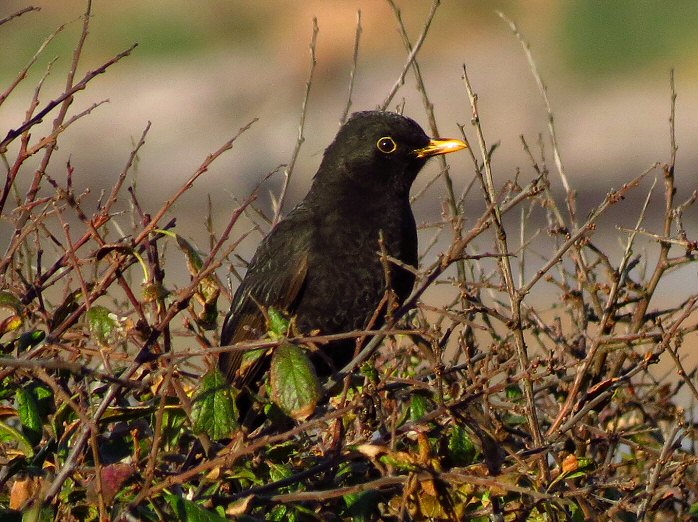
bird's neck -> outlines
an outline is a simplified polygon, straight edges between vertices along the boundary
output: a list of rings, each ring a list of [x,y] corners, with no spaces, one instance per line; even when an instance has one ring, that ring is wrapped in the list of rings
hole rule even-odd
[[[409,187],[397,187],[389,184],[371,183],[360,183],[348,176],[324,176],[321,169],[316,175],[305,200],[313,206],[324,211],[344,210],[353,215],[362,214],[373,214],[377,212],[386,212],[393,213],[409,207]]]
[[[316,178],[308,194],[297,210],[305,213],[315,228],[318,239],[330,249],[334,242],[339,242],[348,256],[373,258],[378,247],[378,238],[382,235],[387,253],[409,264],[417,266],[417,235],[415,223],[409,200],[409,193],[382,192],[376,193],[358,186],[344,183],[339,186],[328,187],[325,181]],[[357,246],[354,250],[349,249],[351,245]]]

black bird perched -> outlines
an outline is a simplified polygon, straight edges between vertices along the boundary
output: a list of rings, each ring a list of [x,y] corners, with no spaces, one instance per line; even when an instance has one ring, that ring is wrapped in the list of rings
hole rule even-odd
[[[295,317],[298,330],[306,334],[317,329],[323,335],[364,329],[380,304],[387,288],[392,288],[400,302],[413,290],[414,273],[394,264],[386,271],[381,258],[380,235],[385,253],[407,265],[416,266],[418,259],[417,231],[409,200],[410,186],[429,157],[466,148],[465,142],[453,139],[430,139],[415,121],[391,112],[368,111],[355,113],[340,129],[335,139],[325,151],[323,159],[305,199],[277,224],[259,246],[235,295],[222,329],[221,344],[226,345],[261,336],[266,330],[263,309],[273,307]],[[239,387],[249,382],[250,376],[240,369],[242,352],[230,352],[219,355],[219,367],[229,381]],[[350,361],[356,344],[351,340],[334,342],[323,346],[323,351],[339,370]],[[376,326],[384,322],[380,314]]]

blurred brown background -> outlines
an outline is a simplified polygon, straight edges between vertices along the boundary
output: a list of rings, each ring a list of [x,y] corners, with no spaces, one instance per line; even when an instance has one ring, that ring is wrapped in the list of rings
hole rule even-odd
[[[219,160],[197,189],[224,203],[232,192],[243,195],[263,174],[288,160],[293,149],[308,68],[312,17],[318,18],[317,67],[309,104],[306,138],[291,196],[294,200],[302,195],[326,145],[331,141],[346,100],[357,13],[361,9],[363,26],[353,109],[373,108],[382,102],[403,67],[406,55],[390,5],[379,1],[219,1],[189,2],[168,0],[97,2],[81,71],[96,66],[134,42],[140,43],[134,54],[95,81],[74,105],[75,111],[103,98],[112,100],[63,136],[62,153],[70,155],[82,178],[107,186],[122,166],[131,144],[149,119],[154,124],[140,161],[140,191],[157,198],[187,177],[202,159],[252,117],[261,119],[240,141],[236,151]],[[679,183],[684,186],[694,179],[698,137],[698,60],[698,4],[689,0],[661,3],[642,0],[594,1],[444,1],[439,9],[419,59],[443,135],[458,135],[457,123],[468,123],[470,111],[460,77],[462,64],[466,64],[480,99],[482,120],[489,141],[502,141],[494,164],[501,180],[511,177],[516,167],[529,170],[517,136],[523,133],[531,144],[546,130],[546,113],[519,43],[495,12],[499,8],[516,21],[530,44],[548,88],[556,119],[563,160],[576,189],[605,191],[634,175],[653,162],[668,160],[669,69],[676,68],[678,99]],[[6,85],[49,33],[60,24],[69,23],[32,72],[37,79],[49,57],[60,57],[44,91],[44,101],[59,94],[79,30],[84,1],[34,1],[42,10],[3,26],[0,59],[0,80]],[[399,2],[413,41],[417,38],[431,3],[425,0]],[[22,116],[35,81],[24,81],[24,96],[13,95],[0,112],[4,128]],[[405,99],[405,113],[426,124],[421,102],[410,76],[393,105]],[[29,4],[24,0],[4,0],[0,6],[0,17]],[[464,183],[472,174],[463,157],[462,172],[455,177]]]
[[[241,1],[121,0],[117,2],[97,1],[79,73],[85,73],[137,41],[138,48],[79,94],[71,110],[77,112],[106,97],[111,101],[80,121],[61,137],[59,155],[53,159],[49,175],[64,180],[66,159],[71,158],[77,187],[90,187],[95,199],[101,188],[109,188],[124,165],[131,148],[149,119],[153,125],[137,166],[138,193],[146,210],[153,211],[186,180],[206,157],[253,117],[259,120],[180,201],[175,210],[179,231],[206,246],[203,223],[207,195],[211,195],[217,224],[226,221],[235,197],[244,198],[265,174],[291,159],[308,71],[313,16],[318,20],[317,66],[309,101],[304,144],[291,186],[286,211],[305,194],[325,146],[332,140],[346,103],[358,9],[362,14],[362,32],[352,110],[374,108],[382,102],[401,71],[407,56],[389,3],[380,1]],[[544,0],[476,1],[443,0],[418,58],[443,136],[458,136],[461,123],[474,144],[469,105],[460,75],[465,63],[480,100],[480,115],[489,144],[501,142],[493,162],[497,181],[511,179],[519,168],[524,182],[534,176],[518,136],[522,135],[534,146],[542,133],[549,166],[554,172],[545,108],[518,40],[494,11],[498,9],[517,22],[531,48],[548,89],[557,128],[562,158],[573,187],[578,191],[582,217],[613,187],[618,187],[653,163],[669,161],[670,68],[676,69],[678,158],[677,169],[678,201],[684,200],[697,185],[698,147],[698,3],[688,0],[665,3],[637,0],[552,2]],[[56,26],[67,24],[14,95],[0,109],[3,130],[20,123],[34,88],[50,58],[59,57],[44,88],[42,102],[60,95],[80,30],[85,1],[33,1],[42,11],[28,14],[0,28],[0,83],[6,87]],[[632,226],[651,179],[626,202],[609,213],[598,232],[614,245],[623,236],[613,228],[617,222]],[[411,74],[393,102],[426,127],[427,119]],[[399,1],[412,42],[420,35],[431,1]],[[438,219],[444,185],[437,182],[415,206],[418,222]],[[457,194],[472,179],[473,169],[466,153],[449,157]],[[25,0],[4,0],[0,5],[0,18],[28,5]],[[477,217],[485,207],[476,191],[469,201],[467,217]],[[435,163],[417,181],[416,190],[435,174]],[[282,179],[277,174],[266,187],[277,194]],[[254,236],[242,251],[247,254],[260,239]],[[686,288],[684,276],[675,277],[676,288]],[[695,225],[695,213],[691,208],[684,219]],[[266,189],[259,199],[268,209],[269,199]],[[662,211],[659,192],[652,207]],[[658,222],[654,214],[646,226]]]

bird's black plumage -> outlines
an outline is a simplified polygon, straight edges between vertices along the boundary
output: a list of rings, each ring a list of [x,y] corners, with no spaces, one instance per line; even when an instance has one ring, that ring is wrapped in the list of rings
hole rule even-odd
[[[297,328],[305,334],[318,329],[322,335],[363,329],[376,311],[389,285],[400,300],[406,298],[413,288],[414,274],[396,265],[390,266],[390,280],[386,282],[386,271],[381,259],[379,238],[382,234],[386,253],[412,267],[417,265],[417,232],[409,201],[410,187],[428,157],[461,149],[466,145],[458,140],[431,140],[415,121],[394,113],[368,111],[356,113],[341,127],[335,139],[327,149],[308,194],[270,233],[260,244],[234,297],[221,334],[221,344],[226,345],[261,336],[266,331],[263,309],[272,306],[296,318]],[[240,351],[220,354],[219,366],[230,382],[240,385],[249,381],[249,375],[240,375]],[[323,350],[338,369],[350,361],[354,351],[354,341],[325,344]],[[377,325],[383,323],[380,314]]]

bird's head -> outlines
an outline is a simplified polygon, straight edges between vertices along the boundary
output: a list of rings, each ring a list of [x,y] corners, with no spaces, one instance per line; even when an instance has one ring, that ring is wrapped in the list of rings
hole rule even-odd
[[[346,180],[353,185],[365,190],[391,191],[408,192],[415,178],[429,157],[461,150],[467,146],[463,141],[454,139],[435,139],[428,137],[421,127],[411,119],[392,112],[366,111],[354,113],[351,117],[340,129],[334,141],[326,150],[318,175],[318,182],[325,183],[333,182],[343,184]]]

